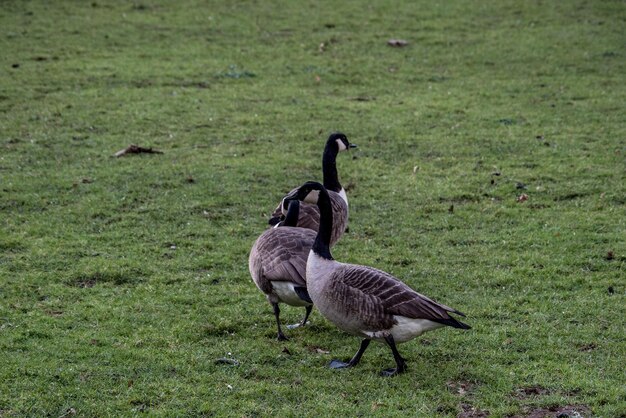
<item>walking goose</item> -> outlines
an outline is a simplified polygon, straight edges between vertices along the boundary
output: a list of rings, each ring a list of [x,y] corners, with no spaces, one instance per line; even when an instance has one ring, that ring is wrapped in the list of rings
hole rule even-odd
[[[339,182],[336,164],[336,158],[339,152],[345,151],[357,146],[349,142],[347,138],[343,133],[337,132],[330,135],[325,146],[322,159],[323,179],[324,185],[329,192],[333,214],[335,227],[333,229],[331,239],[331,245],[335,244],[343,234],[347,226],[348,218],[348,200],[346,192]],[[303,204],[300,208],[299,218],[296,226],[317,231],[319,224],[319,211],[316,205],[307,204]],[[269,221],[269,225],[274,225],[279,222],[282,217],[281,215],[288,209],[285,202],[281,202],[273,213]],[[293,189],[290,193],[292,193],[297,189]]]
[[[381,371],[381,375],[390,376],[403,372],[407,369],[406,362],[398,352],[396,344],[408,341],[428,331],[445,326],[466,329],[471,327],[450,316],[450,312],[463,316],[461,312],[433,300],[415,291],[399,280],[386,272],[367,266],[342,263],[334,260],[329,249],[333,220],[329,194],[321,184],[314,182],[308,182],[284,198],[288,200],[296,199],[311,203],[316,203],[321,213],[320,226],[307,261],[306,272],[307,288],[311,299],[322,315],[346,332],[363,338],[359,349],[352,359],[347,362],[333,360],[330,364],[330,368],[342,368],[356,366],[371,340],[386,342],[392,351],[397,367]]]
[[[307,292],[305,278],[307,257],[315,238],[315,232],[309,229],[294,227],[298,220],[300,201],[292,201],[289,205],[286,218],[274,227],[263,232],[253,245],[249,257],[249,268],[252,278],[256,285],[266,296],[273,308],[278,330],[278,340],[288,340],[282,331],[279,317],[280,311],[278,303],[282,302],[292,306],[305,306],[305,317],[300,324],[292,325],[287,328],[293,328],[305,325],[312,309],[312,302]]]

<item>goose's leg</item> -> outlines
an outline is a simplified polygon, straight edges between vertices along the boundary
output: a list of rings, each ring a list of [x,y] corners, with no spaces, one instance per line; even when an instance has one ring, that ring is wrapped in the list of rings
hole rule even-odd
[[[406,362],[399,353],[396,347],[395,341],[392,335],[388,335],[390,336],[385,337],[385,340],[391,349],[396,363],[396,368],[385,369],[381,373],[382,376],[387,376],[387,377],[396,375],[404,372],[407,368]]]
[[[300,323],[286,326],[289,329],[293,329],[297,328],[301,326],[305,326],[307,322],[309,316],[312,310],[313,306],[314,305],[310,305],[305,307],[305,314],[304,318]]]
[[[289,339],[283,334],[283,333],[281,328],[279,316],[280,312],[280,307],[279,309],[278,303],[272,303],[274,313],[276,320],[278,330],[277,339],[280,341],[284,341]]]
[[[301,324],[303,326],[307,324],[308,318],[310,315],[312,311],[313,305],[310,305],[305,307],[305,316],[302,321]]]
[[[339,360],[332,360],[329,365],[330,368],[335,369],[346,368],[356,366],[359,362],[363,354],[369,345],[371,341],[370,339],[362,339],[359,349],[352,359],[348,362],[343,362]]]

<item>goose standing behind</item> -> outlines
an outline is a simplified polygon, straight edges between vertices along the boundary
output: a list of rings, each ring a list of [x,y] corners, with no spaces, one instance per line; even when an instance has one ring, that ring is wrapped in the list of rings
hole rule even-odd
[[[249,268],[252,278],[256,285],[266,296],[273,309],[277,324],[278,332],[278,340],[286,340],[287,338],[282,331],[279,317],[280,311],[278,303],[282,302],[292,306],[305,306],[305,317],[300,324],[287,327],[292,328],[305,325],[312,309],[312,302],[307,292],[305,279],[307,258],[315,238],[315,232],[309,229],[296,227],[300,206],[298,201],[292,201],[289,205],[287,215],[285,219],[259,236],[253,245],[249,257]]]
[[[406,362],[398,352],[396,344],[408,341],[428,331],[447,326],[468,330],[470,327],[450,316],[450,312],[463,316],[461,312],[442,304],[436,302],[414,290],[388,273],[366,266],[341,263],[333,259],[329,248],[333,219],[329,195],[321,184],[314,182],[307,182],[293,193],[285,197],[287,201],[294,199],[317,204],[321,213],[320,228],[308,257],[306,272],[307,287],[311,299],[322,315],[346,332],[363,338],[359,349],[352,359],[347,362],[333,360],[330,364],[330,368],[343,368],[357,365],[371,340],[385,341],[392,351],[397,367],[381,371],[383,375],[390,376],[403,372],[407,369]]]
[[[346,192],[339,181],[336,163],[336,158],[339,152],[346,151],[352,148],[356,148],[356,145],[349,142],[345,134],[337,132],[331,134],[326,143],[323,153],[322,161],[323,183],[329,193],[334,219],[334,226],[331,237],[331,246],[335,244],[344,233],[348,222],[348,200]],[[301,205],[297,224],[293,226],[311,229],[317,233],[320,218],[319,211],[316,205],[306,203]],[[274,225],[279,222],[283,214],[287,209],[286,203],[283,201],[278,206],[273,213],[268,223]],[[293,189],[290,193],[292,193],[297,189]]]

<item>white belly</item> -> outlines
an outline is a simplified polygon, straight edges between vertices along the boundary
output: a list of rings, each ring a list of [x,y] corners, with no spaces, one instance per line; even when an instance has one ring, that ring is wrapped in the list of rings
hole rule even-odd
[[[296,286],[293,282],[285,281],[271,281],[273,292],[280,300],[282,302],[292,306],[307,306],[311,304],[301,299],[297,294],[294,289]]]
[[[398,315],[394,315],[394,319],[398,322],[390,329],[382,331],[363,331],[364,334],[375,339],[381,339],[390,334],[394,337],[395,342],[400,343],[408,341],[428,331],[442,327],[445,325],[425,319],[414,319]]]

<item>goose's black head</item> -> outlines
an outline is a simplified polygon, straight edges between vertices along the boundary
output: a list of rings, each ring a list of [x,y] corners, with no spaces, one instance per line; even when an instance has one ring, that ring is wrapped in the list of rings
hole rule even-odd
[[[345,134],[339,132],[335,132],[330,135],[327,141],[327,145],[332,147],[336,147],[338,153],[339,152],[348,150],[351,148],[356,148],[357,146],[356,144],[350,143]]]
[[[323,185],[317,182],[310,181],[307,182],[284,197],[284,202],[287,202],[291,200],[297,200],[312,204],[317,204],[319,197],[320,191],[326,190]]]

